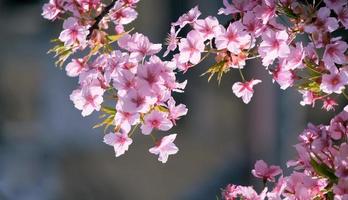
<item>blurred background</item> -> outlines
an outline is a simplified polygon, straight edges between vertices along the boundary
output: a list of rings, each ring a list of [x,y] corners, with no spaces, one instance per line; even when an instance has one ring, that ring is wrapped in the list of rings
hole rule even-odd
[[[285,161],[296,155],[292,145],[296,143],[296,138],[310,120],[315,123],[326,123],[335,113],[325,114],[318,109],[306,108],[299,106],[300,96],[295,90],[280,91],[279,86],[272,84],[271,79],[259,62],[249,62],[247,77],[263,79],[263,83],[256,86],[254,98],[249,105],[245,105],[232,94],[231,86],[239,77],[237,72],[233,71],[224,77],[220,86],[214,81],[207,83],[207,77],[199,77],[207,69],[209,62],[198,66],[180,77],[189,80],[186,93],[178,96],[178,101],[187,104],[189,112],[170,133],[179,133],[176,143],[180,149],[177,155],[171,157],[165,166],[157,161],[157,157],[148,152],[148,148],[152,146],[151,139],[137,134],[134,142],[125,156],[116,159],[112,148],[102,143],[103,129],[94,130],[90,128],[99,121],[97,112],[92,117],[83,118],[70,101],[68,96],[77,85],[77,80],[67,77],[64,71],[54,67],[54,56],[45,54],[52,46],[49,41],[58,36],[62,24],[49,22],[41,18],[41,6],[46,2],[39,0],[0,0],[0,170],[0,200],[98,200],[102,199],[127,200],[211,200],[220,194],[221,190],[227,183],[246,184],[259,183],[249,174],[256,160],[263,159],[272,164],[279,164],[285,168]],[[203,16],[215,14],[222,5],[221,1],[193,0],[141,0],[138,9],[140,16],[135,23],[136,31],[146,33],[154,43],[162,43],[169,29],[170,22],[174,21],[183,13],[199,3]]]

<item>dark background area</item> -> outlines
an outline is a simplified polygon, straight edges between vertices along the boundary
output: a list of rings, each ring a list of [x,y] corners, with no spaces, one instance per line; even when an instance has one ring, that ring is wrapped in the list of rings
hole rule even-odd
[[[285,166],[285,161],[292,158],[295,153],[292,147],[298,134],[310,120],[316,123],[326,123],[334,113],[324,114],[319,109],[305,108],[298,105],[301,97],[295,90],[281,91],[258,61],[249,62],[247,77],[263,79],[263,83],[256,86],[254,98],[249,105],[244,105],[241,100],[235,97],[231,89],[232,84],[239,79],[238,72],[234,70],[224,77],[220,87],[214,81],[207,83],[206,77],[199,77],[209,67],[209,62],[203,63],[179,78],[188,80],[188,86],[185,93],[177,96],[179,101],[188,105],[189,112],[170,133],[178,133],[176,144],[181,149],[177,155],[170,157],[168,163],[164,165],[157,161],[157,157],[147,153],[152,141],[138,133],[127,154],[116,159],[112,148],[102,143],[103,130],[90,128],[98,122],[98,113],[84,119],[69,100],[69,95],[77,86],[77,80],[67,77],[64,71],[54,67],[53,55],[45,54],[51,48],[50,39],[57,37],[61,29],[62,23],[51,23],[41,18],[41,7],[45,2],[37,0],[0,0],[0,174],[0,199],[11,200],[95,200],[99,199],[136,200],[212,200],[227,183],[245,184],[260,183],[249,174],[256,159],[264,159],[270,163]],[[174,21],[184,12],[199,3],[203,16],[215,14],[222,5],[219,1],[193,0],[143,0],[138,4],[139,17],[134,24],[135,30],[149,36],[154,43],[162,43],[169,29],[170,22]]]

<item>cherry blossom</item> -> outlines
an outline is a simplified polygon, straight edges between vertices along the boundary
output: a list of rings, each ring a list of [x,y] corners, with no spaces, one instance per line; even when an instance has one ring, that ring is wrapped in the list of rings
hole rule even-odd
[[[331,74],[324,74],[322,78],[322,83],[321,81],[320,89],[324,92],[329,94],[334,93],[340,94],[345,87],[344,85],[348,84],[348,75],[347,73],[343,71],[334,70],[329,73]]]
[[[221,29],[218,21],[217,18],[210,16],[204,19],[195,20],[197,21],[193,24],[194,29],[201,33],[203,37],[203,40],[211,39],[217,35],[220,31]]]
[[[326,67],[330,68],[334,66],[335,63],[339,64],[343,64],[347,63],[347,60],[345,54],[344,54],[348,47],[347,43],[340,40],[337,40],[332,43],[328,44],[325,49],[324,55],[323,56],[323,60],[326,65]]]
[[[160,155],[159,156],[158,160],[163,163],[166,163],[169,155],[173,155],[177,153],[179,150],[177,146],[173,143],[177,135],[178,134],[173,134],[166,136],[161,139],[156,146],[149,149],[149,152],[156,155]]]
[[[181,63],[190,62],[193,64],[198,64],[201,58],[201,54],[204,50],[205,46],[204,44],[204,40],[200,33],[194,30],[189,33],[188,32],[187,38],[181,39],[179,45],[180,54],[178,58]]]
[[[151,133],[153,129],[163,130],[161,131],[167,131],[172,128],[173,124],[172,123],[168,118],[167,114],[163,112],[157,111],[152,111],[151,113],[147,114],[144,118],[144,123],[141,127],[142,133],[146,135],[152,134]]]
[[[75,107],[80,110],[82,110],[82,116],[87,116],[91,114],[94,110],[99,111],[101,107],[101,103],[103,102],[103,96],[104,91],[102,88],[98,87],[88,87],[90,88],[86,88],[74,90],[70,96],[70,98],[74,103]]]
[[[244,25],[240,22],[236,22],[232,23],[228,26],[227,30],[223,29],[221,34],[216,37],[216,41],[215,41],[217,48],[217,49],[221,50],[222,49],[226,49],[231,52],[235,54],[236,54],[240,53],[241,49],[246,49],[250,47],[251,40],[251,36],[246,32],[244,31],[245,29]]]
[[[243,82],[245,83],[239,82],[237,82],[233,84],[232,88],[233,92],[238,98],[242,98],[243,102],[246,104],[248,104],[250,101],[252,97],[254,92],[253,87],[259,83],[263,82],[261,80],[253,79],[254,80]]]
[[[266,180],[269,181],[274,182],[275,180],[275,176],[280,175],[282,172],[283,171],[279,168],[281,167],[275,166],[274,165],[268,166],[263,160],[259,160],[255,163],[255,167],[252,171],[252,173],[255,177],[260,178],[266,181]]]
[[[116,133],[110,133],[105,135],[104,138],[104,143],[114,147],[115,155],[117,157],[121,156],[122,155],[127,151],[129,147],[132,143],[133,142],[131,138],[129,138],[127,134],[123,133],[123,134],[118,132]]]
[[[290,52],[290,49],[287,43],[288,37],[288,35],[286,31],[280,31],[276,32],[269,30],[262,34],[262,41],[258,50],[260,55],[263,59],[262,60],[263,65],[266,66],[270,65],[276,58],[283,58],[287,57]]]
[[[78,22],[76,18],[74,18],[70,17],[64,21],[63,28],[64,29],[61,33],[59,37],[60,40],[67,46],[71,46],[78,43],[79,45],[84,46],[84,45],[86,42],[86,38],[89,32],[87,28],[85,26],[81,26]]]
[[[62,5],[62,0],[50,0],[49,3],[44,4],[43,9],[42,16],[47,19],[50,20],[55,20],[57,17],[62,11],[61,7]]]

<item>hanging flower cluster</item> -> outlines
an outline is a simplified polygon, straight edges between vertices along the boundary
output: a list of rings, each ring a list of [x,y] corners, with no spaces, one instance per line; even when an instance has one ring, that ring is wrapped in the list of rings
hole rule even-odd
[[[94,111],[102,111],[105,119],[102,123],[96,125],[95,127],[105,126],[105,130],[112,128],[111,132],[105,135],[104,142],[114,147],[116,157],[124,154],[132,143],[132,135],[139,126],[143,135],[151,135],[155,145],[148,151],[159,156],[159,161],[165,163],[170,155],[177,153],[179,149],[173,144],[177,134],[166,135],[161,139],[157,139],[153,133],[155,130],[164,131],[169,131],[180,117],[187,114],[187,107],[182,104],[177,105],[172,96],[173,92],[182,92],[187,82],[178,83],[175,74],[176,66],[169,62],[162,61],[156,54],[162,49],[162,44],[152,44],[147,37],[139,33],[130,34],[130,31],[125,31],[125,25],[136,19],[137,15],[135,8],[139,0],[123,0],[113,1],[108,5],[103,4],[100,0],[50,0],[50,2],[44,5],[42,15],[49,20],[63,20],[63,30],[55,41],[57,45],[51,51],[55,52],[58,57],[58,64],[62,65],[69,56],[78,51],[87,54],[80,58],[74,58],[64,67],[69,77],[78,77],[78,88],[73,91],[70,97],[76,108],[82,112],[82,116],[88,116]],[[117,45],[112,45],[117,41]]]
[[[314,106],[317,101],[322,102],[322,108],[328,111],[334,110],[338,103],[336,99],[340,96],[348,97],[345,92],[345,87],[348,83],[348,62],[346,54],[348,45],[338,33],[348,29],[348,2],[344,0],[305,1],[283,0],[222,0],[224,7],[218,10],[218,14],[227,16],[230,20],[226,23],[221,23],[214,15],[202,18],[198,6],[191,9],[171,25],[164,56],[172,56],[167,62],[158,56],[163,45],[152,43],[145,34],[133,33],[125,26],[137,18],[136,6],[139,0],[112,0],[108,5],[99,0],[51,0],[43,6],[43,17],[52,21],[63,20],[63,30],[57,39],[53,40],[57,45],[51,50],[58,57],[57,65],[62,66],[69,57],[75,53],[80,56],[71,59],[65,68],[68,76],[78,77],[78,88],[73,91],[70,97],[77,109],[81,110],[83,116],[87,116],[96,111],[101,111],[104,121],[94,127],[105,126],[105,130],[113,129],[104,138],[105,143],[114,147],[116,156],[124,155],[132,141],[133,133],[139,126],[142,134],[152,136],[155,146],[148,151],[159,156],[161,162],[167,162],[168,156],[178,152],[178,148],[173,144],[177,134],[171,134],[157,139],[154,134],[154,130],[169,131],[181,117],[188,113],[185,105],[176,103],[173,97],[173,92],[183,92],[187,81],[179,83],[176,78],[177,71],[185,72],[202,62],[212,54],[216,62],[202,75],[209,74],[209,81],[215,74],[220,84],[223,75],[231,70],[237,70],[242,79],[232,84],[232,92],[245,103],[249,103],[254,93],[254,87],[262,82],[256,78],[245,78],[243,71],[249,59],[260,58],[261,64],[271,75],[273,80],[279,84],[281,89],[292,87],[297,89],[304,96],[300,104]],[[190,31],[185,35],[184,32],[188,26]]]
[[[247,186],[228,185],[223,191],[222,195],[225,200],[233,200],[237,199],[250,200],[261,200],[265,199],[272,200],[281,200],[279,199],[294,200],[327,199],[344,200],[348,199],[348,112],[343,111],[332,119],[329,125],[317,125],[309,124],[307,128],[299,135],[299,143],[295,145],[297,152],[297,159],[288,161],[287,166],[293,168],[293,172],[288,176],[282,176],[282,170],[277,166],[269,166],[262,160],[256,162],[255,167],[251,172],[254,176],[263,180],[265,187],[259,195],[251,186]],[[275,181],[273,190],[268,190],[267,185]],[[275,176],[279,176],[276,181]]]
[[[330,110],[339,104],[334,100],[340,95],[347,96],[344,90],[348,82],[348,62],[346,54],[348,46],[341,36],[337,36],[337,32],[348,29],[348,8],[347,1],[341,0],[324,0],[325,3],[317,2],[286,0],[233,0],[230,4],[229,0],[223,0],[224,6],[218,13],[229,16],[230,21],[224,25],[219,23],[216,17],[210,16],[200,19],[201,13],[196,7],[180,17],[177,22],[173,22],[168,39],[168,49],[165,55],[170,51],[178,50],[174,55],[173,60],[181,71],[185,72],[199,63],[210,55],[214,55],[216,63],[205,72],[210,74],[209,80],[215,73],[220,83],[223,74],[233,69],[239,70],[242,81],[234,83],[232,89],[236,96],[242,98],[244,103],[249,103],[254,92],[253,87],[262,81],[255,79],[244,79],[243,70],[248,60],[261,57],[262,64],[272,76],[274,81],[278,83],[282,90],[293,86],[304,95],[300,105],[310,105],[314,106],[317,101],[321,101],[325,110]],[[180,36],[181,29],[188,25],[193,29],[184,37]]]

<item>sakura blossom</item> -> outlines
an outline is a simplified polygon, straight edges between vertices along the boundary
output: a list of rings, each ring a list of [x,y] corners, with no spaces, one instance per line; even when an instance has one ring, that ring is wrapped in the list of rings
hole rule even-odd
[[[277,58],[283,58],[287,57],[290,52],[290,49],[287,43],[288,37],[288,35],[286,31],[281,31],[277,32],[271,31],[270,30],[265,32],[262,35],[262,41],[259,48],[259,53],[262,58],[262,62],[264,66],[268,66],[270,64]]]
[[[255,167],[252,171],[252,173],[255,177],[260,178],[266,181],[269,181],[274,182],[275,180],[275,176],[280,175],[282,172],[283,171],[279,168],[281,167],[275,166],[274,165],[268,166],[263,160],[259,160],[255,163]]]
[[[172,123],[168,118],[167,114],[163,112],[157,111],[152,111],[151,113],[146,115],[144,118],[144,123],[141,127],[142,133],[146,135],[152,134],[151,133],[153,129],[163,130],[161,131],[167,131],[172,128],[173,124]]]
[[[127,134],[117,133],[109,133],[104,136],[104,143],[114,147],[115,152],[115,156],[118,157],[122,155],[127,151],[129,147],[132,143],[133,142],[131,138],[129,138]]]
[[[158,160],[163,163],[166,163],[168,159],[169,155],[173,155],[177,153],[179,150],[177,146],[173,143],[176,138],[177,134],[172,134],[167,136],[166,136],[161,139],[156,146],[149,149],[149,152],[156,155],[160,155],[159,156]]]
[[[188,32],[187,39],[182,39],[179,44],[178,46],[179,46],[180,53],[178,58],[180,62],[184,63],[186,62],[190,62],[193,64],[198,64],[201,58],[201,54],[204,50],[204,40],[200,33],[194,30],[189,33]]]
[[[243,102],[246,104],[248,104],[250,101],[252,97],[254,92],[253,87],[259,83],[260,83],[263,81],[255,79],[257,80],[255,80],[247,81],[243,83],[241,82],[237,82],[233,84],[232,88],[233,92],[238,98],[242,98]]]
[[[248,33],[244,31],[245,29],[244,25],[240,22],[233,22],[235,23],[231,23],[228,27],[227,30],[223,29],[221,34],[216,37],[216,41],[215,41],[217,48],[217,49],[221,50],[222,49],[226,49],[231,52],[235,54],[236,54],[240,53],[241,49],[246,49],[250,47],[251,39],[251,37]]]
[[[63,27],[64,31],[62,31],[59,37],[59,38],[66,46],[70,46],[78,44],[79,45],[84,46],[86,42],[86,38],[88,34],[89,33],[87,28],[85,26],[81,26],[78,22],[76,18],[73,18],[71,17],[64,21]]]

